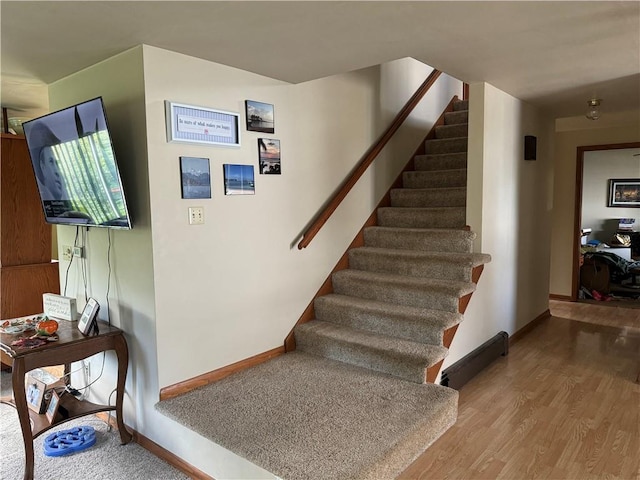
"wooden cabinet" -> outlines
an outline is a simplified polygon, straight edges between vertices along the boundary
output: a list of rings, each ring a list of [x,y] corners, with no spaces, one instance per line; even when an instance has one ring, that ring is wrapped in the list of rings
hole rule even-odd
[[[44,217],[25,139],[21,136],[0,134],[1,153],[0,160],[0,318],[11,318],[42,312],[42,294],[47,292],[60,293],[58,263],[51,260],[52,226],[44,222]]]

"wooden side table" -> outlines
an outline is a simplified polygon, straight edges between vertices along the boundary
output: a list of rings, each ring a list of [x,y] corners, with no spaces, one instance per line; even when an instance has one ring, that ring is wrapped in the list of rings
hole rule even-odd
[[[0,333],[0,353],[3,362],[12,366],[13,398],[7,397],[1,398],[0,402],[12,405],[17,409],[25,448],[25,463],[24,480],[33,480],[34,466],[33,439],[55,426],[72,419],[99,412],[115,410],[122,445],[127,443],[133,438],[126,429],[123,420],[122,407],[128,362],[128,350],[126,341],[122,330],[98,321],[100,333],[95,336],[84,336],[77,328],[77,323],[60,321],[58,332],[59,340],[40,347],[28,349],[24,348],[12,347],[11,343],[19,338],[33,335],[33,330],[15,335]],[[106,350],[115,350],[118,361],[116,400],[115,406],[97,404],[79,400],[70,393],[66,393],[60,397],[59,410],[64,413],[57,416],[50,425],[44,414],[38,414],[28,408],[25,389],[25,374],[35,368],[65,364],[65,373],[70,372],[70,364]],[[69,377],[65,376],[66,383]]]

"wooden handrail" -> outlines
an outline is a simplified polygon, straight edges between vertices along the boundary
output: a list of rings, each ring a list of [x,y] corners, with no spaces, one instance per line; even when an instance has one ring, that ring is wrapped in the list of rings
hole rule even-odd
[[[304,233],[302,238],[298,245],[298,249],[306,248],[335,211],[359,179],[363,174],[413,110],[442,73],[441,71],[434,69],[423,83],[416,91],[396,116],[391,124],[378,140],[372,145],[349,178],[343,184],[327,205],[316,217],[313,222]]]

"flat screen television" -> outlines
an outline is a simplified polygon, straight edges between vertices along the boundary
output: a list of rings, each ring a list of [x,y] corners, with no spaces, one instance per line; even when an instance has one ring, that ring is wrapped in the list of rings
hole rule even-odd
[[[24,132],[41,200],[46,222],[51,224],[91,226],[130,229],[131,221],[109,131],[102,98],[98,97],[23,123]]]

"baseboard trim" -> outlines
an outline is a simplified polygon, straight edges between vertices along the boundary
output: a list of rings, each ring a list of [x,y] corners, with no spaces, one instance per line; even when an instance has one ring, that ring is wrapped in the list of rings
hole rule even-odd
[[[285,347],[281,346],[221,368],[181,382],[165,387],[160,390],[160,400],[166,400],[183,394],[195,389],[220,380],[230,375],[265,362],[281,355],[285,353]]]
[[[509,344],[512,345],[520,340],[529,333],[541,323],[548,318],[551,317],[551,313],[549,309],[548,309],[539,315],[526,325],[517,331],[509,337]]]
[[[128,426],[126,427],[132,434],[133,440],[145,449],[154,455],[190,477],[197,480],[215,480],[215,479],[185,461],[179,457]],[[118,429],[115,417],[105,412],[101,412],[94,414],[117,431]]]
[[[572,296],[553,294],[549,294],[549,299],[554,300],[562,301],[566,301],[571,302],[575,300],[571,297]]]

